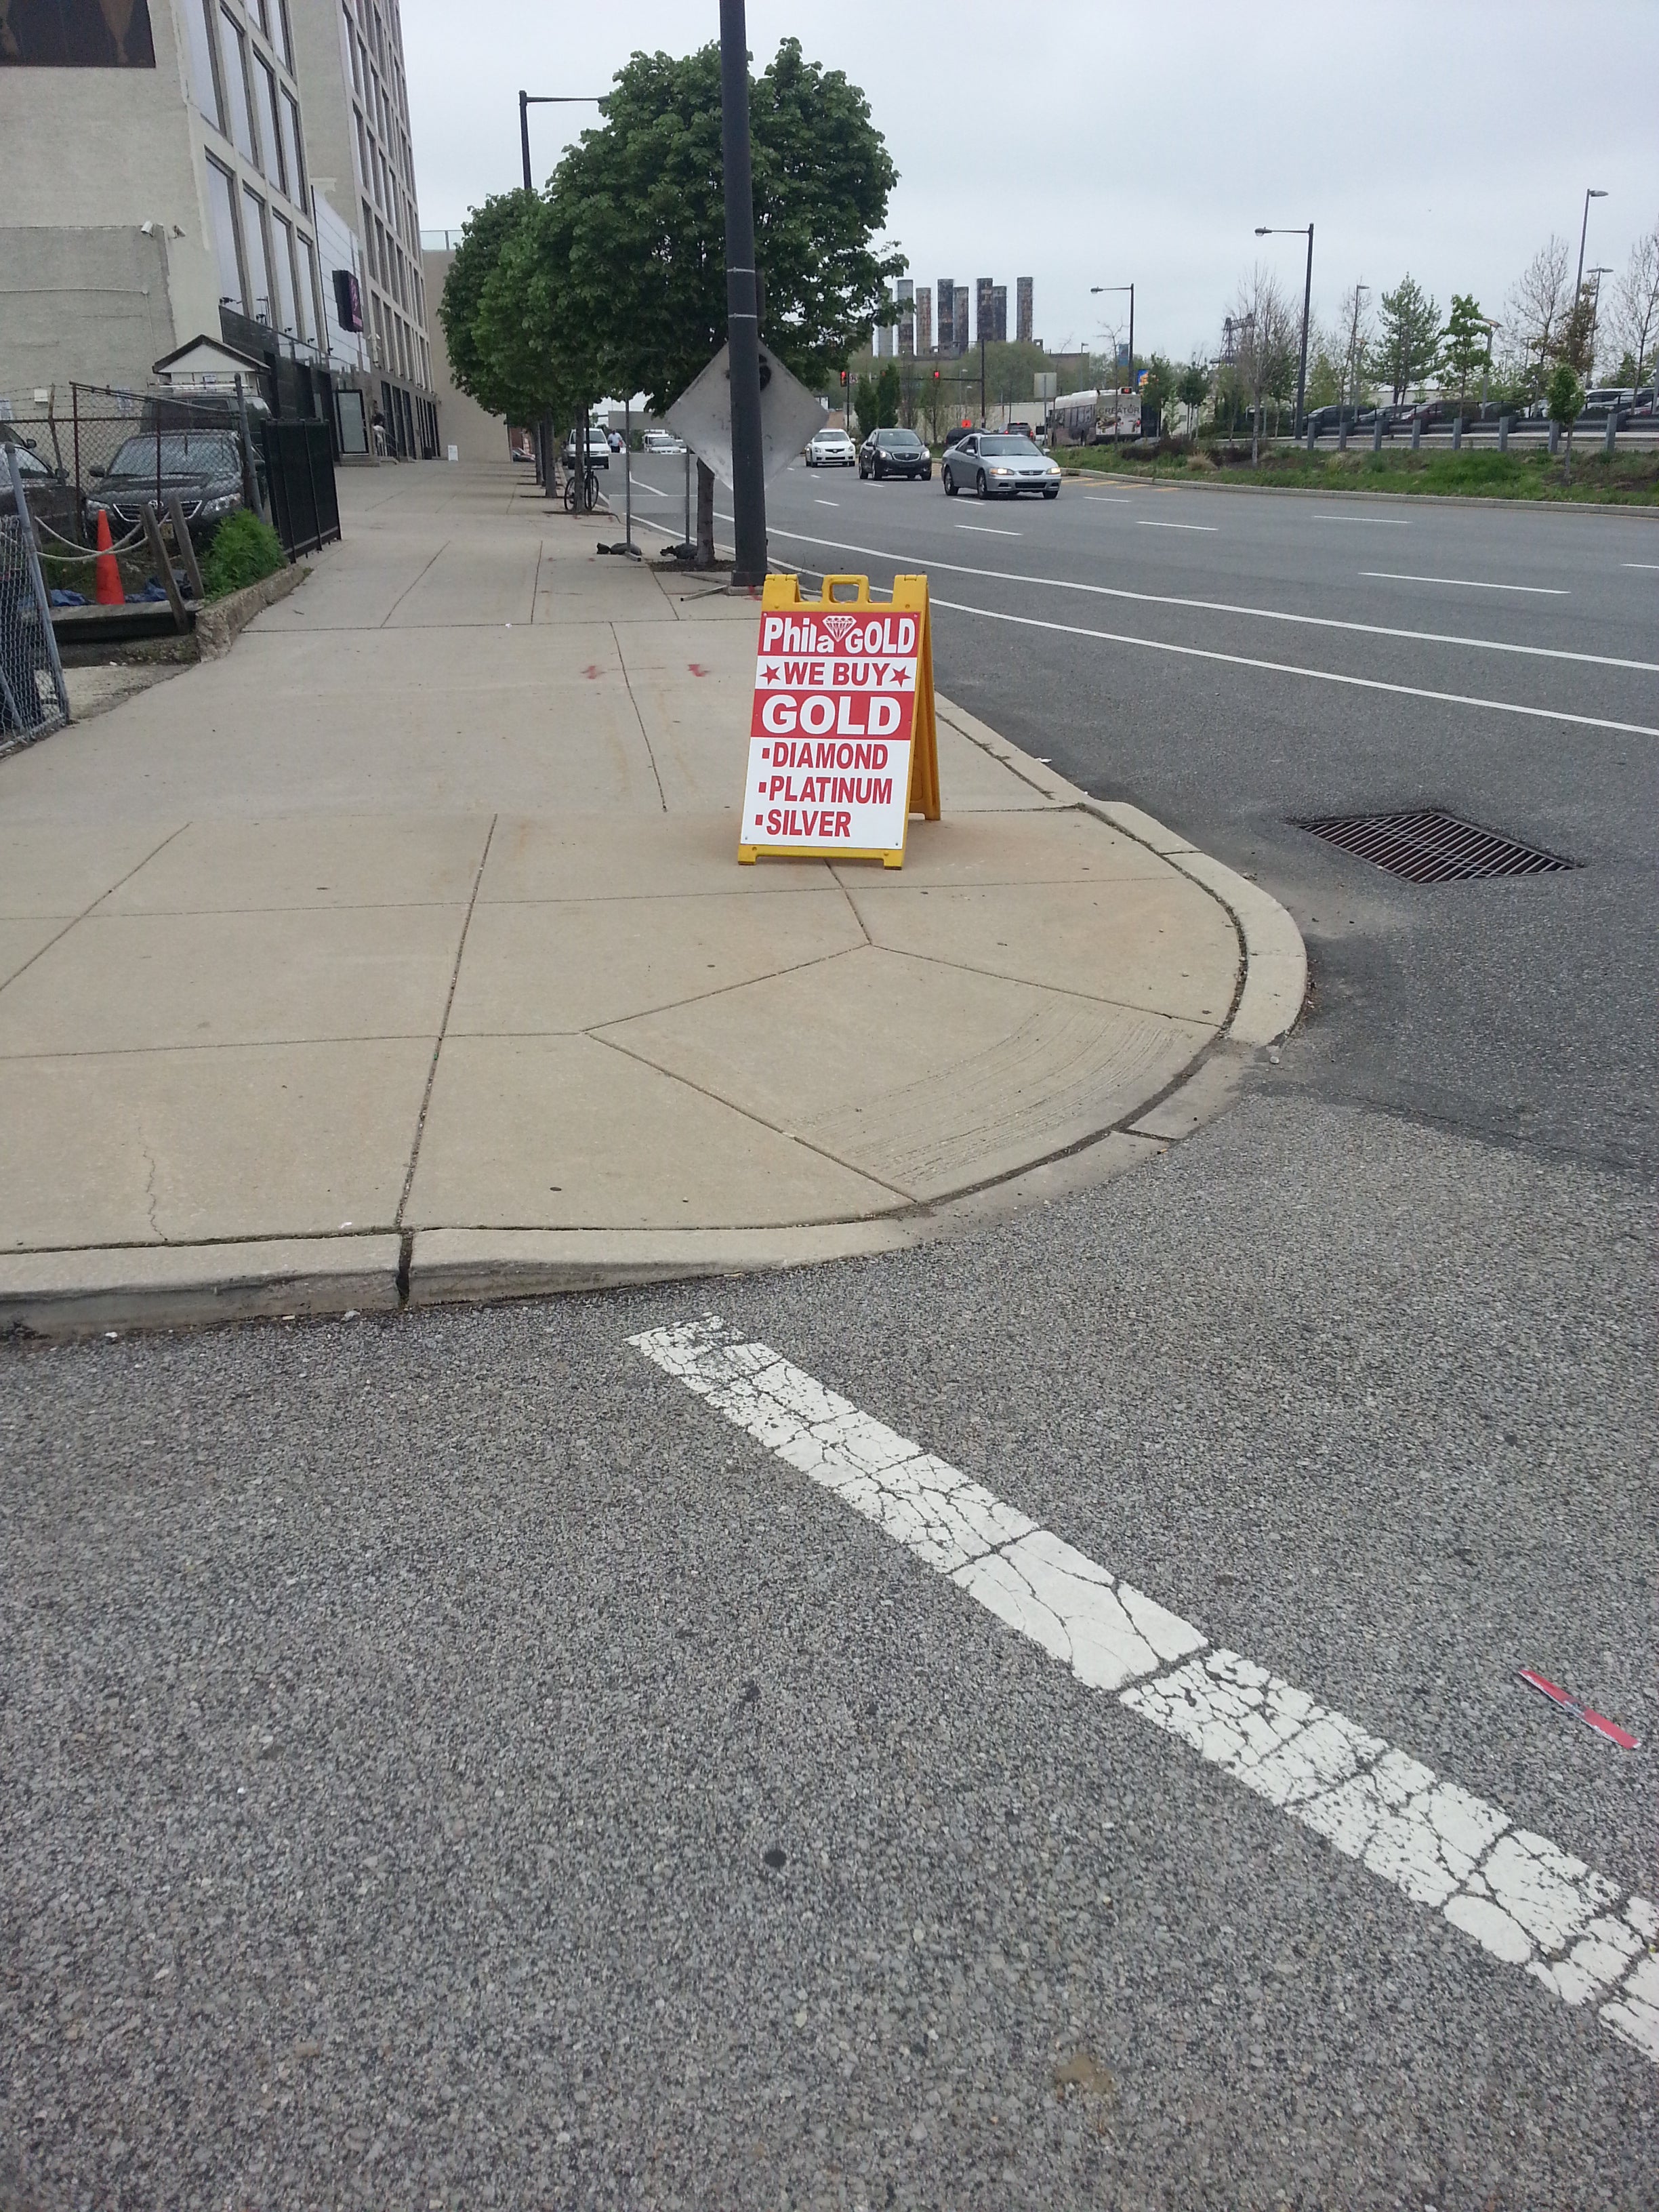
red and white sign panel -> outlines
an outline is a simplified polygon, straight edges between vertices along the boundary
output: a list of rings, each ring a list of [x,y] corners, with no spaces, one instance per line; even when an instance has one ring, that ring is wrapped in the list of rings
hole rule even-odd
[[[921,623],[919,613],[866,607],[854,611],[767,611],[761,619],[741,846],[864,855],[902,852],[905,844]]]

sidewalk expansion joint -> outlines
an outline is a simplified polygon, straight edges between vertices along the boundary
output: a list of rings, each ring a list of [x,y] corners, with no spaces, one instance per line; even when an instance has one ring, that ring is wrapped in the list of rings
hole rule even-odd
[[[395,1224],[401,1231],[415,1176],[440,1059],[447,1035],[465,945],[499,814],[492,814],[475,875],[459,940],[441,1023],[434,1047],[417,1119],[408,1165],[395,1217]]]

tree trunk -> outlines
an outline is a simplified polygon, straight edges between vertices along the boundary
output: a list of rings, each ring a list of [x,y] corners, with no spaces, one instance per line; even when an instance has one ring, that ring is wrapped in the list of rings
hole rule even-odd
[[[713,567],[715,557],[714,530],[714,504],[715,479],[712,471],[700,458],[696,464],[696,548],[694,566],[701,569]]]
[[[1252,410],[1252,446],[1251,464],[1253,468],[1259,468],[1261,420],[1262,410],[1262,401],[1258,398]]]
[[[1570,484],[1572,453],[1573,425],[1570,422],[1567,427],[1564,479],[1565,484]]]

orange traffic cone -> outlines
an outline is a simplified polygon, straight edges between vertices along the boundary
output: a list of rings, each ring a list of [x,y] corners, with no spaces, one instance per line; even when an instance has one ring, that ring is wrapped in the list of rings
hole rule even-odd
[[[104,606],[125,605],[125,593],[118,568],[113,551],[107,513],[100,507],[97,520],[97,558],[95,565],[95,604]]]

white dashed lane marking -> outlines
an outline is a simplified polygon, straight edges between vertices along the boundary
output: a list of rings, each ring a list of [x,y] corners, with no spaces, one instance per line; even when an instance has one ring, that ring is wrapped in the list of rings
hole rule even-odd
[[[1594,2002],[1605,2026],[1659,2062],[1659,1911],[1418,1760],[1255,1663],[1209,1644],[1202,1632],[912,1441],[888,1428],[759,1342],[738,1340],[713,1316],[633,1336],[630,1344],[793,1469],[817,1482],[980,1604],[1139,1717],[1183,1741],[1200,1756],[1473,1939],[1494,1958],[1517,1966],[1571,2007]]]

